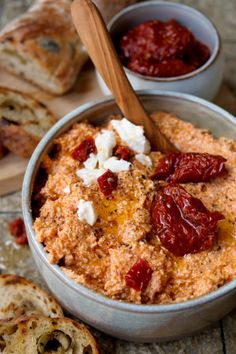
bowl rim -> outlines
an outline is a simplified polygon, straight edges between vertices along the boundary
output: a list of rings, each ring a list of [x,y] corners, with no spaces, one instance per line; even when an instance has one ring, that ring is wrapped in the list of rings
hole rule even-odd
[[[221,38],[218,30],[210,18],[198,10],[192,7],[185,4],[179,3],[175,3],[170,1],[154,0],[151,0],[143,2],[137,3],[129,6],[120,11],[108,22],[107,27],[110,33],[111,28],[115,23],[119,22],[120,18],[127,13],[131,12],[136,9],[152,5],[163,5],[167,7],[177,7],[182,8],[188,11],[193,13],[197,16],[201,17],[210,27],[215,37],[216,43],[215,41],[214,49],[209,58],[204,64],[197,69],[189,73],[183,75],[170,77],[155,77],[143,75],[131,70],[123,65],[123,67],[126,73],[133,76],[146,81],[161,82],[175,82],[183,80],[187,80],[192,78],[205,71],[211,67],[215,62],[219,56],[222,47]]]
[[[135,304],[112,299],[85,286],[74,281],[62,271],[58,265],[51,264],[48,259],[48,255],[44,249],[43,245],[38,242],[33,228],[33,220],[31,212],[31,185],[40,161],[42,156],[47,150],[50,144],[59,131],[66,127],[60,134],[69,129],[79,115],[102,104],[110,103],[115,101],[111,95],[107,97],[84,104],[76,108],[58,121],[46,134],[37,146],[28,164],[23,181],[22,196],[22,210],[30,245],[40,258],[46,267],[62,282],[73,290],[92,301],[114,309],[126,312],[148,314],[168,313],[177,312],[205,304],[218,299],[235,291],[236,287],[236,278],[217,289],[211,292],[196,298],[189,300],[171,304]],[[153,90],[142,90],[137,91],[138,95],[144,98],[147,96],[165,96],[198,104],[213,111],[222,116],[227,120],[236,125],[235,117],[220,107],[210,102],[198,97],[191,95],[169,91]]]

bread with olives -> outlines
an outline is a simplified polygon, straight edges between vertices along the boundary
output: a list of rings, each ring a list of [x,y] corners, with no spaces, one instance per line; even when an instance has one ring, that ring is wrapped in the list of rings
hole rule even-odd
[[[100,354],[95,340],[89,331],[84,325],[67,318],[51,318],[40,316],[32,316],[30,317],[23,317],[18,321],[6,324],[0,324],[0,341],[1,353],[6,354],[20,353],[29,354],[73,354]]]
[[[39,0],[29,8],[27,12],[10,23],[0,32],[0,65],[11,72],[32,82],[44,90],[54,94],[62,94],[72,87],[81,68],[84,63],[88,58],[87,53],[80,40],[72,22],[70,11],[71,0]]]

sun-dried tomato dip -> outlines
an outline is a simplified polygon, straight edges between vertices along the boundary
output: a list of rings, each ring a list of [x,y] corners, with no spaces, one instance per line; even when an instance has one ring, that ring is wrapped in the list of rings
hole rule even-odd
[[[166,22],[155,20],[149,21],[136,26],[123,35],[117,46],[119,54],[123,64],[131,70],[138,73],[146,76],[159,77],[175,77],[189,73],[197,69],[207,62],[210,56],[210,50],[205,44],[196,39],[191,30],[185,27],[175,20],[171,19]]]
[[[154,113],[153,117],[161,130],[181,151],[181,155],[170,156],[150,151],[150,145],[141,127],[132,126],[124,119],[111,118],[110,122],[101,127],[95,127],[87,123],[78,123],[55,141],[55,148],[44,161],[43,166],[48,175],[45,186],[37,191],[37,207],[40,200],[42,205],[34,224],[38,241],[43,243],[52,263],[59,264],[62,270],[75,281],[106,295],[111,298],[134,303],[162,304],[184,301],[211,292],[236,277],[236,142],[223,137],[216,139],[209,133],[166,113]]]

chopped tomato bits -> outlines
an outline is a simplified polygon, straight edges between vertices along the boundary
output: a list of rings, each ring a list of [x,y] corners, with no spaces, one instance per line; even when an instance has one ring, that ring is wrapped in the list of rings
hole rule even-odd
[[[159,162],[155,170],[154,174],[152,178],[155,179],[177,182],[181,183],[194,182],[207,182],[217,177],[222,176],[227,174],[228,172],[225,166],[226,159],[224,157],[217,155],[213,155],[206,153],[171,153],[164,156]]]
[[[172,253],[177,256],[182,256],[186,254],[200,252],[209,249],[213,246],[216,236],[217,222],[225,218],[220,212],[210,212],[201,201],[190,194],[182,187],[176,184],[172,183],[159,190],[153,200],[151,208],[151,218],[154,229],[162,245]]]
[[[116,145],[113,150],[113,155],[117,157],[118,159],[122,159],[128,161],[130,160],[130,151],[128,147],[123,145]]]
[[[25,226],[23,220],[20,218],[19,218],[12,221],[8,224],[8,228],[10,233],[15,239],[16,243],[22,245],[27,244],[28,242],[26,234]]]
[[[109,196],[111,195],[113,191],[117,189],[118,181],[118,177],[116,174],[109,170],[107,170],[104,174],[97,179],[99,187],[102,192],[105,196]]]
[[[143,259],[141,259],[135,263],[130,269],[125,276],[126,285],[127,287],[135,289],[135,290],[140,291],[144,289],[148,286],[149,281],[150,281],[152,276],[152,272],[153,272],[147,261]]]
[[[94,138],[89,136],[84,140],[73,150],[71,156],[72,154],[73,159],[80,161],[81,163],[86,161],[91,153],[97,152],[96,151],[95,141]]]

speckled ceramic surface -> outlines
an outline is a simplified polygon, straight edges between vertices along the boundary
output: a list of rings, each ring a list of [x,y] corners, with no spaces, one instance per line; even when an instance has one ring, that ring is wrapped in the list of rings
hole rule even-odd
[[[129,342],[118,340],[95,331],[101,345],[103,354],[207,354],[235,354],[236,342],[236,309],[213,327],[197,335],[173,342],[145,344],[134,344]],[[42,283],[42,279],[33,265],[30,252],[27,247],[20,248],[15,246],[7,230],[7,222],[21,215],[21,193],[19,192],[0,198],[0,272],[15,272],[19,274],[27,276],[36,281]],[[219,29],[223,40],[223,44],[226,56],[225,79],[225,83],[232,93],[236,94],[236,0],[182,0],[181,3],[185,3],[198,9],[210,17]],[[33,0],[0,0],[0,25],[1,27],[11,19],[22,13]],[[227,92],[224,90],[219,102],[232,112],[236,113],[235,105],[228,104]],[[9,262],[7,252],[12,254],[10,265]]]

